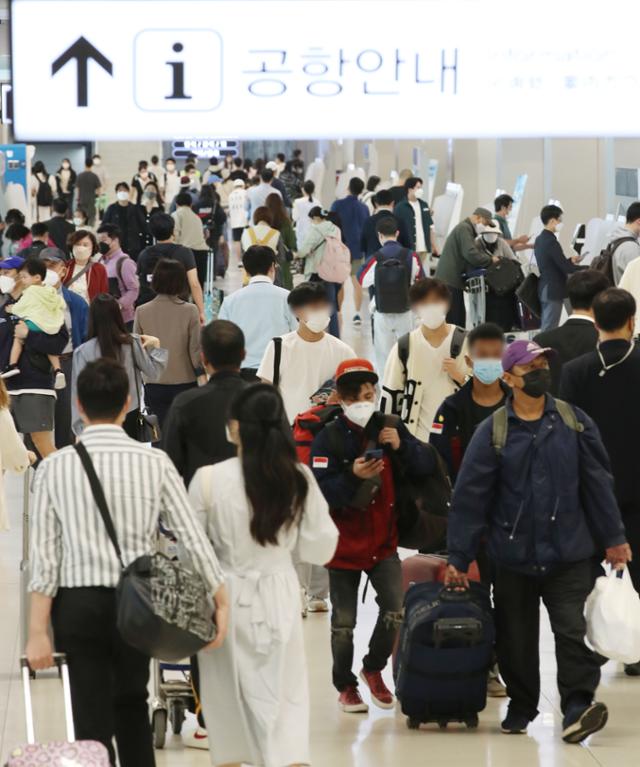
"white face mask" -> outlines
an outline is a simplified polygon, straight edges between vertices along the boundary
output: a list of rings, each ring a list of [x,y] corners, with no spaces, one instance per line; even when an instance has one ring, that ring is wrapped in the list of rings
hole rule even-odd
[[[16,283],[15,278],[7,275],[0,275],[0,293],[7,294],[11,293],[14,288]]]
[[[59,284],[60,279],[56,271],[47,268],[46,275],[44,281],[44,285],[55,287]]]
[[[116,193],[116,196],[119,201],[124,201],[129,199],[129,194],[127,191],[121,190]]]
[[[564,226],[564,222],[560,222],[556,224],[555,231],[556,233],[560,233]]]
[[[331,316],[329,312],[325,310],[321,310],[317,311],[308,311],[304,321],[307,327],[314,333],[320,333],[327,329],[330,322]]]
[[[482,237],[484,241],[490,244],[496,243],[498,239],[499,235],[496,233],[483,233]]]
[[[424,197],[424,189],[425,188],[421,187],[414,190],[414,193],[417,199],[423,199]]]
[[[93,161],[93,165],[96,166],[100,166],[101,162],[102,161],[98,158],[94,158]]]
[[[429,329],[434,330],[442,326],[446,319],[447,308],[446,304],[440,303],[431,303],[417,307],[417,314],[423,325]]]
[[[225,433],[227,442],[234,444],[234,441],[231,434],[228,424],[226,425],[225,426]]]
[[[77,227],[83,227],[84,225],[84,220],[80,218],[74,218],[73,220],[73,224]]]
[[[91,248],[87,246],[78,246],[73,246],[73,255],[75,260],[79,263],[84,264],[90,259],[91,255]]]
[[[347,419],[356,425],[363,428],[367,425],[376,409],[374,402],[364,401],[362,402],[356,402],[348,405],[342,404],[343,411]]]

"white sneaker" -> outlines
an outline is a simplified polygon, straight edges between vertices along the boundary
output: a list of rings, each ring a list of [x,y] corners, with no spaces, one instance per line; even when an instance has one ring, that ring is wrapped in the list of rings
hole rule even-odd
[[[207,730],[197,727],[194,731],[183,736],[183,742],[185,747],[203,750],[209,750],[209,744]]]
[[[65,374],[60,370],[55,371],[54,388],[56,390],[60,390],[66,388],[66,379]]]
[[[310,597],[307,602],[308,612],[315,613],[325,613],[329,611],[328,599]]]

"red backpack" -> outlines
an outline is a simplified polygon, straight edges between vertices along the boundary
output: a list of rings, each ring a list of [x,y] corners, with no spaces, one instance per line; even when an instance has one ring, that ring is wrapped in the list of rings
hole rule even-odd
[[[306,465],[310,465],[310,456],[312,443],[317,434],[329,423],[335,419],[342,411],[341,405],[332,405],[322,404],[316,406],[305,412],[297,416],[294,422],[293,432],[298,460]]]

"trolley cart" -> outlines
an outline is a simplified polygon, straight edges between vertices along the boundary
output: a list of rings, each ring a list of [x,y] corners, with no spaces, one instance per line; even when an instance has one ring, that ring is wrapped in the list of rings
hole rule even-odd
[[[161,749],[165,746],[167,727],[170,721],[173,733],[177,735],[181,733],[187,711],[194,711],[196,703],[191,680],[191,667],[189,663],[169,663],[153,660],[153,671],[154,697],[152,703],[152,725],[155,749]],[[165,676],[167,672],[179,672],[182,677],[169,679]]]
[[[207,271],[204,289],[204,304],[205,322],[208,323],[217,319],[224,297],[224,291],[215,286],[216,273],[215,270],[215,255],[213,250],[210,249],[207,260]]]
[[[486,315],[486,305],[487,287],[485,278],[486,270],[482,269],[478,269],[470,272],[464,275],[465,283],[464,289],[468,294],[468,320],[472,328],[484,323]]]
[[[110,767],[109,755],[104,745],[95,741],[76,741],[72,712],[71,695],[67,662],[65,654],[54,654],[54,660],[58,668],[62,682],[66,727],[66,741],[55,741],[44,743],[36,743],[31,693],[31,673],[26,657],[21,657],[21,668],[24,696],[27,736],[27,743],[13,749],[8,758],[7,767],[62,767],[73,765],[77,767]]]

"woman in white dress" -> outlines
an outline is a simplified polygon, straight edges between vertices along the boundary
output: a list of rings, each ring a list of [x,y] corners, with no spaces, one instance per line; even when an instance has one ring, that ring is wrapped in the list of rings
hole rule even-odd
[[[228,437],[238,446],[238,457],[198,470],[190,486],[190,499],[203,520],[224,572],[229,591],[230,619],[227,640],[221,649],[199,654],[202,706],[209,737],[212,765],[229,767],[244,764],[267,767],[310,764],[309,745],[309,698],[298,581],[291,556],[296,547],[301,560],[322,566],[332,558],[339,537],[323,497],[309,468],[299,463],[279,392],[267,384],[257,384],[242,391],[231,407]]]
[[[9,396],[3,380],[0,379],[0,531],[9,530],[9,518],[6,509],[6,502],[4,488],[4,471],[11,471],[17,473],[23,473],[36,459],[35,454],[27,450],[15,427],[11,414]]]

